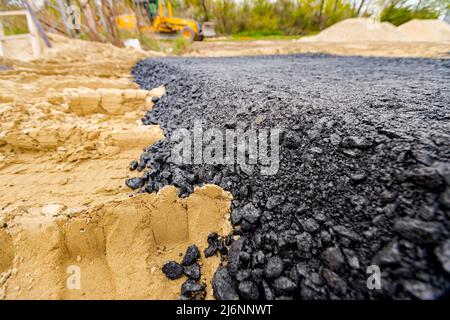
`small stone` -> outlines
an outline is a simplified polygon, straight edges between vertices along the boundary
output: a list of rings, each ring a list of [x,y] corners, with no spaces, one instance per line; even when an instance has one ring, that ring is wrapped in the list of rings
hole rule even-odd
[[[238,289],[239,293],[242,298],[246,300],[257,300],[259,297],[259,293],[258,288],[254,282],[252,281],[243,281],[239,284]]]
[[[307,232],[303,232],[303,233],[297,236],[296,239],[298,251],[298,254],[300,257],[307,258],[311,255],[310,254],[312,247],[313,243],[313,239],[311,235]]]
[[[359,269],[360,267],[360,263],[358,258],[353,250],[345,249],[343,249],[348,264],[351,268],[355,269]]]
[[[137,189],[143,186],[145,183],[144,179],[137,177],[133,178],[130,178],[126,180],[125,184],[130,188],[134,190],[135,189]]]
[[[408,180],[417,185],[429,189],[437,189],[442,186],[444,181],[436,169],[432,167],[423,167],[405,173]]]
[[[381,195],[384,204],[385,203],[391,203],[395,201],[396,197],[396,193],[388,191],[389,190],[384,190]]]
[[[148,181],[145,187],[145,192],[150,193],[152,193],[154,189],[154,183],[152,181]]]
[[[297,289],[297,285],[290,279],[287,277],[283,276],[278,278],[273,282],[273,285],[277,293],[280,294],[292,293],[293,292]]]
[[[239,224],[241,222],[242,216],[241,210],[237,208],[236,208],[232,210],[231,215],[231,222],[234,226]]]
[[[192,263],[194,264],[184,267],[184,274],[189,278],[195,280],[199,280],[201,275],[200,268],[200,266],[196,263]]]
[[[316,220],[323,223],[324,222],[328,219],[327,218],[323,213],[318,213],[320,214],[316,214],[315,217]]]
[[[162,267],[162,271],[166,276],[168,278],[172,280],[178,279],[182,277],[184,269],[181,265],[174,261],[169,261]]]
[[[332,134],[330,137],[330,141],[332,145],[337,146],[341,143],[341,137],[337,134]]]
[[[349,239],[354,241],[358,241],[360,240],[360,236],[355,232],[350,230],[344,226],[336,226],[332,228],[337,234],[341,236]]]
[[[444,242],[435,249],[434,252],[441,264],[443,269],[448,273],[450,274],[450,239]]]
[[[322,242],[326,244],[331,242],[332,238],[329,232],[328,232],[324,230],[320,233],[320,235]]]
[[[267,278],[275,278],[279,277],[282,273],[284,269],[284,265],[283,262],[279,256],[274,256],[270,258],[269,258],[265,266],[264,271],[265,274]]]
[[[242,281],[246,280],[251,277],[251,270],[249,269],[243,269],[245,270],[240,270],[237,272],[235,277],[237,281],[241,282]]]
[[[351,181],[355,184],[359,183],[365,180],[366,179],[366,175],[364,173],[360,173],[358,174],[354,174],[350,176]]]
[[[233,275],[237,272],[239,267],[240,255],[242,248],[243,243],[243,239],[242,237],[235,241],[231,244],[228,256],[228,261],[227,268],[231,275]]]
[[[262,280],[262,284],[263,292],[265,300],[272,300],[274,299],[274,295],[272,290],[266,281]]]
[[[262,278],[264,274],[264,269],[260,268],[256,268],[252,270],[251,273],[252,278],[259,283],[259,282]]]
[[[254,206],[252,203],[249,203],[242,208],[242,217],[247,221],[252,224],[255,224],[259,219],[261,215],[262,211]]]
[[[291,149],[297,149],[301,144],[301,139],[299,135],[295,133],[291,132],[289,132],[285,134],[283,140],[283,144],[286,148]]]
[[[341,145],[345,148],[353,149],[352,148],[364,149],[370,146],[370,144],[365,138],[361,137],[352,136],[348,136],[343,139]]]
[[[239,298],[238,294],[237,294],[233,280],[230,275],[228,271],[225,267],[219,266],[214,275],[212,280],[213,294],[216,300],[238,300]]]
[[[399,250],[399,246],[397,241],[393,241],[388,244],[380,251],[377,253],[373,260],[374,264],[381,265],[386,265],[399,263],[401,260],[401,254]]]
[[[66,207],[66,206],[61,204],[55,203],[45,205],[41,210],[41,213],[46,216],[56,216],[60,214]]]
[[[130,162],[129,169],[132,171],[136,170],[138,166],[138,161],[134,160],[133,160]]]
[[[268,210],[271,210],[282,204],[284,201],[284,197],[279,195],[275,195],[270,197],[269,197],[265,205]]]
[[[208,234],[207,241],[209,245],[212,245],[217,244],[218,240],[219,242],[219,237],[217,233],[215,232]]]
[[[316,220],[312,218],[308,218],[302,225],[306,232],[312,233],[319,229],[319,225]]]
[[[188,279],[182,284],[181,289],[181,295],[190,298],[188,299],[203,300],[206,294],[204,285],[197,283],[190,279]]]
[[[415,219],[408,218],[404,218],[396,221],[394,225],[394,230],[398,233],[405,238],[417,243],[425,244],[430,243],[436,243],[441,236],[442,230],[441,225],[437,222],[425,222]]]
[[[218,250],[218,247],[215,245],[211,245],[209,246],[204,250],[204,254],[206,258],[208,258],[214,256]]]
[[[425,300],[432,300],[436,299],[439,295],[440,291],[430,285],[426,283],[421,282],[412,280],[413,281],[405,281],[403,284],[404,288],[412,295],[416,298],[418,299]]]
[[[325,268],[323,272],[323,276],[326,281],[331,288],[336,292],[340,294],[345,294],[347,290],[347,284],[339,275],[334,272],[330,270]]]
[[[359,156],[359,152],[357,150],[351,149],[344,149],[343,148],[342,153],[349,157],[354,158],[358,157]]]
[[[265,256],[263,252],[259,250],[260,251],[256,251],[258,252],[253,253],[252,258],[252,265],[253,267],[258,266],[263,264],[265,260]]]
[[[441,193],[439,197],[439,203],[445,208],[450,209],[450,187],[447,187],[444,192]]]
[[[325,250],[323,254],[323,258],[327,263],[330,268],[335,271],[338,270],[344,265],[345,261],[344,257],[340,249],[336,247],[330,247]]]
[[[240,226],[242,231],[247,232],[254,230],[256,227],[256,225],[244,219],[243,221],[242,219]]]
[[[192,245],[188,247],[186,252],[181,263],[181,265],[186,266],[190,265],[195,262],[196,262],[197,259],[200,258],[200,253],[198,248],[196,245]]]

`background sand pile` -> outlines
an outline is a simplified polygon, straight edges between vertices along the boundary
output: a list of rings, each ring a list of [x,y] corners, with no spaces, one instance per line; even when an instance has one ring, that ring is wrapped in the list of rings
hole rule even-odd
[[[187,199],[178,199],[176,188],[168,187],[155,194],[129,198],[130,191],[124,184],[125,179],[134,174],[128,170],[130,160],[138,158],[144,148],[164,137],[159,126],[142,126],[140,119],[152,105],[151,98],[164,94],[164,87],[148,91],[140,90],[130,79],[130,69],[140,59],[148,55],[129,49],[120,49],[110,45],[68,39],[51,35],[54,48],[48,51],[45,58],[29,63],[10,60],[0,60],[0,65],[10,67],[0,73],[0,298],[12,299],[25,298],[59,299],[72,298],[88,299],[141,298],[153,299],[178,298],[182,279],[170,281],[161,272],[162,265],[169,260],[177,260],[190,244],[194,243],[204,250],[209,232],[229,233],[228,213],[232,195],[215,186],[200,187]],[[212,298],[210,280],[219,263],[219,257],[202,259],[202,276],[207,285],[208,298]],[[67,268],[73,264],[81,269],[81,290],[69,290],[65,284],[68,277]]]
[[[441,43],[450,42],[450,25],[444,21],[436,20],[412,20],[398,27],[386,22],[381,23],[370,18],[352,18],[337,23],[333,25],[314,36],[301,38],[299,42],[322,42],[349,43],[394,42],[403,42],[407,43],[416,42],[426,42]]]
[[[415,19],[408,22],[398,27],[398,30],[406,35],[414,41],[433,42],[450,42],[450,25],[444,21],[436,20],[419,20]]]
[[[344,20],[335,24],[324,30],[317,35],[300,39],[302,41],[342,42],[358,42],[399,41],[406,41],[410,39],[398,30],[395,26],[387,22],[381,23],[369,18],[354,18],[350,19]]]

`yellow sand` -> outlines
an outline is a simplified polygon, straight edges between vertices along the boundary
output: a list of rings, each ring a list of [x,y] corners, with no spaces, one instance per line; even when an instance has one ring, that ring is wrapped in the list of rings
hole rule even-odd
[[[317,35],[300,39],[303,42],[315,41],[322,42],[388,42],[409,41],[408,36],[402,33],[393,25],[387,22],[380,22],[370,18],[351,18],[339,22],[329,27],[322,31]]]
[[[414,41],[431,42],[450,42],[450,25],[444,21],[431,19],[425,19],[423,20],[415,19],[410,21],[399,26],[398,30],[405,34]]]

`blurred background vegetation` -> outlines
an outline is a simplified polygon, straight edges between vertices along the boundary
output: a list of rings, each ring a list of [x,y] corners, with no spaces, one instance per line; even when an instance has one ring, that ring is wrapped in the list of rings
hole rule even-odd
[[[348,18],[361,16],[368,17],[376,14],[380,19],[398,25],[413,19],[434,19],[445,14],[450,7],[450,0],[171,0],[179,14],[184,13],[200,21],[212,21],[216,23],[216,31],[220,34],[235,34],[247,36],[253,35],[258,37],[272,35],[303,35],[315,33],[337,22]]]
[[[448,14],[450,7],[450,0],[162,0],[171,2],[175,16],[194,19],[201,23],[206,22],[214,22],[217,35],[226,36],[228,40],[290,38],[317,33],[335,23],[348,18],[373,16],[377,19],[399,25],[413,19],[434,19]],[[182,51],[189,45],[181,40],[162,40],[155,36],[138,30],[132,31],[117,30],[109,18],[123,14],[132,14],[137,11],[133,0],[30,0],[37,12],[39,18],[47,31],[66,34],[60,12],[61,2],[66,6],[74,4],[82,8],[82,28],[70,36],[97,41],[110,42],[119,46],[128,38],[138,38],[145,49],[174,52]],[[26,28],[25,22],[12,17],[12,21],[5,23],[5,32],[9,34],[22,33]],[[23,7],[22,0],[0,0],[0,10],[9,10]]]

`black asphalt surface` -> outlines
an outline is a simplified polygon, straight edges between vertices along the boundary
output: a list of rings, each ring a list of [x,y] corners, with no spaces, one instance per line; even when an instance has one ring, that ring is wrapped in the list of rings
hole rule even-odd
[[[172,183],[179,187],[181,196],[187,196],[197,184],[214,183],[233,193],[232,218],[234,233],[242,236],[231,244],[224,268],[219,269],[213,281],[215,298],[268,299],[367,299],[400,298],[435,299],[443,296],[450,283],[450,60],[344,57],[321,55],[272,56],[220,58],[177,58],[149,59],[139,62],[132,71],[136,81],[144,90],[165,84],[167,93],[143,119],[144,124],[158,124],[165,130],[166,140],[145,149],[136,168],[142,172],[142,178],[128,181],[127,185],[139,192],[152,192]],[[238,165],[178,165],[170,162],[170,153],[176,143],[171,139],[175,129],[183,128],[192,129],[195,120],[202,120],[203,128],[240,129],[281,128],[279,172],[274,175],[261,175],[259,163],[250,175]],[[366,270],[373,265],[380,268],[381,289],[369,289],[366,282],[374,269]]]

